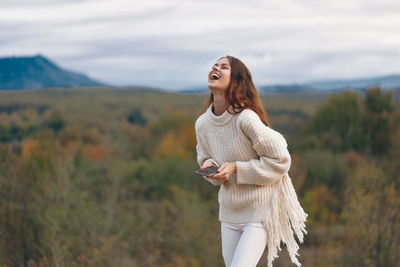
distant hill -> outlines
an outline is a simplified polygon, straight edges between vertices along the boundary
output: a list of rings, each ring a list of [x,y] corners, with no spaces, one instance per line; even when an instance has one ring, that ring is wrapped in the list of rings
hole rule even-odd
[[[389,75],[391,76],[386,76],[363,79],[335,80],[323,81],[318,81],[301,84],[289,84],[277,85],[257,86],[257,88],[261,94],[274,93],[289,93],[293,92],[314,91],[332,92],[344,90],[350,88],[354,90],[358,90],[363,91],[369,87],[376,86],[380,86],[383,90],[387,90],[396,89],[400,88],[400,75]],[[179,92],[184,93],[201,94],[205,94],[209,92],[208,86],[202,87],[195,87],[179,91]]]
[[[55,64],[48,59],[41,55],[37,55],[32,57],[10,57],[0,58],[0,90],[36,89],[55,87],[86,87],[90,86],[97,87],[106,85],[94,80],[83,74],[65,70]]]
[[[322,90],[337,90],[349,88],[355,89],[359,89],[363,90],[369,87],[378,86],[385,90],[390,89],[400,88],[400,75],[390,75],[386,76],[376,77],[371,78],[361,79],[336,80],[326,81],[319,81],[307,83],[306,86],[307,86]]]
[[[312,90],[317,90],[314,88],[306,85],[298,84],[290,84],[286,85],[275,85],[263,86],[256,88],[259,90],[261,94],[264,93],[283,93],[298,92]]]
[[[290,92],[294,92],[314,90],[329,92],[339,91],[344,90],[350,88],[354,90],[358,90],[363,91],[370,87],[379,86],[384,90],[388,90],[400,88],[400,75],[389,75],[391,76],[386,76],[363,79],[334,80],[323,81],[319,81],[311,82],[303,84],[285,85],[281,85],[263,86],[258,89],[263,93],[268,93],[275,92],[279,93]]]

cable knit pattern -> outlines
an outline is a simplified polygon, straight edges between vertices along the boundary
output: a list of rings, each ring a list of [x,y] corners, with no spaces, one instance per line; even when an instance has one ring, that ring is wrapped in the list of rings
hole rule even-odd
[[[212,111],[213,103],[196,121],[195,125],[197,141],[197,161],[200,166],[206,163],[211,162],[220,167],[224,162],[236,162],[237,170],[228,181],[222,182],[202,176],[212,184],[221,186],[218,195],[218,201],[220,205],[219,214],[220,221],[233,223],[262,222],[268,233],[268,266],[272,267],[272,261],[276,257],[282,241],[286,246],[292,261],[298,266],[302,266],[296,258],[299,247],[294,238],[294,232],[302,244],[305,231],[305,223],[307,216],[300,204],[288,173],[291,165],[291,158],[287,148],[287,143],[282,134],[263,124],[258,115],[252,109],[246,109],[237,114],[232,114],[227,111],[233,111],[232,105],[221,116],[216,116]]]

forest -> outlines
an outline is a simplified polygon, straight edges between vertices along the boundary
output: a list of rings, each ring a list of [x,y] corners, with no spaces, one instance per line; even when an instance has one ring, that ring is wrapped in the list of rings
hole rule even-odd
[[[194,124],[208,95],[185,94],[132,88],[117,89],[103,88],[81,88],[28,91],[0,92],[0,267],[26,266],[33,267],[62,266],[223,266],[217,196],[218,188],[193,172],[199,167],[196,160],[196,140]],[[375,86],[364,91],[318,92],[311,91],[262,95],[262,101],[272,127],[286,138],[292,159],[292,165],[289,173],[301,203],[308,216],[306,226],[308,233],[300,246],[299,259],[303,266],[374,266],[395,267],[400,265],[400,90],[387,91]],[[293,266],[283,245],[278,257],[273,266]],[[267,266],[266,252],[258,265]]]

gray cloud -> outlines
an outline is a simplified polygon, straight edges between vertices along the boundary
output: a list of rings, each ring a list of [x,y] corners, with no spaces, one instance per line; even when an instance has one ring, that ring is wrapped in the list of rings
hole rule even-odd
[[[40,53],[49,57],[66,68],[83,72],[102,81],[119,85],[136,84],[171,89],[182,88],[206,84],[207,72],[214,61],[223,55],[230,54],[241,58],[250,69],[257,84],[282,83],[292,83],[323,79],[364,77],[398,72],[400,59],[400,1],[347,0],[327,1],[305,0],[281,0],[269,1],[255,0],[250,3],[242,1],[151,0],[147,1],[109,0],[53,0],[29,1],[0,1],[0,56],[36,54]]]

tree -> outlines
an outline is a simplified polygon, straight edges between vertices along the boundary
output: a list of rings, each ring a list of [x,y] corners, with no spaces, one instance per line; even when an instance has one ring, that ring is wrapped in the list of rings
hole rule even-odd
[[[323,149],[332,149],[333,151],[340,152],[353,149],[356,150],[363,150],[364,140],[362,130],[362,103],[359,93],[348,90],[342,93],[330,96],[329,100],[319,108],[308,124],[305,128],[304,133],[307,135],[314,135],[318,138],[314,139]]]
[[[349,90],[339,94],[332,95],[327,102],[322,105],[308,123],[303,132],[305,138],[303,142],[303,146],[317,148],[328,149],[334,152],[342,152],[352,150],[369,153],[376,155],[382,155],[387,154],[390,149],[392,142],[392,136],[394,131],[397,126],[392,124],[394,107],[391,92],[383,93],[380,87],[368,89],[363,100],[358,93]]]
[[[400,198],[394,182],[386,176],[386,174],[372,162],[359,165],[349,178],[348,176],[347,183],[345,202],[342,214],[345,229],[343,238],[345,243],[343,254],[343,260],[347,265],[358,266],[398,266],[398,253],[400,230],[399,222],[400,218]]]
[[[144,125],[148,122],[147,121],[143,116],[140,109],[135,109],[131,111],[131,112],[128,116],[128,121],[133,124]]]
[[[363,116],[363,129],[369,144],[370,150],[373,154],[379,155],[386,154],[390,148],[391,142],[391,137],[392,131],[390,123],[390,116],[394,109],[391,92],[383,93],[379,87],[377,88],[372,88],[368,89],[365,98],[364,104],[365,108],[365,112]]]

